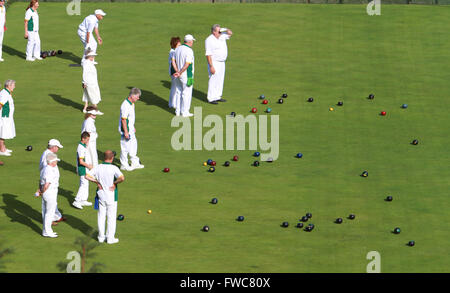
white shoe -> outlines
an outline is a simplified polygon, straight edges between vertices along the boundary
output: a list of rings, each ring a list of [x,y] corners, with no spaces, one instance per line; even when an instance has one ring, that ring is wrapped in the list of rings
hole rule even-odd
[[[13,151],[9,149],[6,149],[6,152],[12,153]]]
[[[6,151],[4,152],[0,152],[0,155],[5,156],[11,156],[11,153],[10,153]]]
[[[122,170],[131,171],[133,170],[133,168],[129,166],[121,165],[120,169]]]
[[[119,239],[118,238],[115,238],[111,239],[107,239],[107,243],[110,244],[114,244],[119,242]]]
[[[191,113],[186,113],[188,114],[183,114],[182,117],[191,117],[195,115]]]
[[[131,168],[134,169],[140,169],[144,168],[144,165],[140,164],[138,165],[132,165]]]
[[[35,57],[35,60],[43,60],[43,58],[39,57]]]
[[[82,204],[80,202],[74,201],[72,204],[73,206],[79,209],[83,209]]]
[[[82,112],[86,114],[87,112],[86,108],[85,110],[84,108]]]
[[[0,62],[3,62],[5,60],[1,58],[0,57]]]
[[[105,237],[98,237],[98,241],[101,243],[105,242]]]
[[[85,206],[92,206],[92,202],[84,201],[80,203],[82,204],[80,205]]]
[[[35,58],[26,58],[26,61],[30,61],[31,62],[35,61]]]
[[[99,112],[98,110],[97,115],[104,115],[104,113],[100,111]]]
[[[52,238],[56,238],[58,237],[57,233],[54,232],[49,234],[43,233],[42,236]]]

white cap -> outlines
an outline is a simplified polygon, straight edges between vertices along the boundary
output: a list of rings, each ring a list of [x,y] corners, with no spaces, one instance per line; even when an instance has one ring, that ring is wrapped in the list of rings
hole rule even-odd
[[[187,35],[185,35],[184,40],[186,42],[191,41],[195,41],[195,37],[194,39],[193,35],[189,34]]]
[[[86,112],[89,114],[96,115],[101,115],[105,114],[97,110],[91,110]]]
[[[105,16],[106,14],[103,10],[99,9],[97,9],[97,11],[96,9],[94,13],[97,15],[100,15]]]
[[[93,51],[89,52],[87,55],[86,53],[86,57],[93,56],[97,56],[97,54]]]
[[[60,142],[56,139],[51,139],[48,143],[49,146],[57,146],[59,148],[63,148],[63,147]]]

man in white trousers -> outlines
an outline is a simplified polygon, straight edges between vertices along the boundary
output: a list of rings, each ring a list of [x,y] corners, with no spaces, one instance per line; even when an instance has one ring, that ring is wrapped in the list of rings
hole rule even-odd
[[[177,101],[178,105],[176,105],[176,116],[188,117],[192,117],[194,115],[190,112],[190,108],[192,97],[193,88],[194,80],[194,53],[192,49],[193,43],[196,39],[191,35],[189,34],[184,37],[184,44],[180,46],[176,49],[174,54],[176,65],[179,71],[174,74],[176,85],[176,94],[179,94],[179,98]]]
[[[57,233],[54,232],[52,228],[52,223],[54,218],[55,212],[57,205],[57,200],[59,181],[59,177],[60,177],[58,168],[57,163],[59,160],[55,153],[49,153],[46,157],[47,164],[41,172],[40,179],[42,198],[43,229],[42,235],[45,237],[54,238],[58,237]]]
[[[226,100],[222,98],[223,88],[225,73],[225,62],[227,58],[227,41],[232,35],[232,31],[226,28],[221,28],[219,24],[214,24],[211,29],[211,34],[205,41],[206,58],[207,58],[209,78],[207,99],[210,104],[218,104],[218,102],[226,102]]]
[[[141,95],[141,90],[137,88],[131,88],[129,95],[123,102],[120,109],[119,124],[118,130],[121,135],[121,153],[120,157],[121,167],[122,170],[131,171],[135,169],[139,169],[144,168],[144,165],[140,164],[140,160],[137,156],[137,144],[135,122],[135,102],[139,100]],[[128,155],[130,156],[131,162],[131,166],[129,165],[128,160]]]
[[[83,56],[82,60],[84,59],[85,53],[88,49],[95,53],[97,49],[97,43],[92,35],[93,32],[95,32],[99,44],[102,45],[103,41],[99,34],[98,25],[99,20],[102,20],[106,14],[102,9],[98,9],[91,15],[87,16],[79,26],[77,32],[80,39],[83,44]]]
[[[118,191],[117,184],[118,184],[124,181],[124,176],[117,166],[112,165],[114,154],[110,149],[105,152],[105,159],[104,163],[99,165],[86,173],[86,179],[97,184],[98,188],[94,206],[98,211],[98,228],[99,232],[98,237],[98,242],[104,242],[106,238],[108,244],[113,244],[119,242],[119,238],[115,238],[118,195]],[[107,228],[105,234],[105,221],[107,221]]]
[[[92,164],[88,164],[86,161],[86,157],[87,155],[90,136],[88,132],[83,132],[81,135],[81,140],[77,148],[77,173],[80,178],[78,191],[74,201],[72,204],[75,207],[79,209],[83,209],[83,206],[90,206],[93,204],[87,201],[89,194],[89,183],[85,177],[87,169],[89,170],[93,168]]]
[[[60,142],[56,139],[50,139],[48,143],[47,149],[45,150],[41,156],[39,167],[39,168],[40,174],[47,165],[47,156],[50,154],[55,154],[57,153],[59,149],[63,148],[63,147]],[[62,216],[62,215],[58,209],[57,205],[55,208],[55,214],[53,220],[54,223],[51,225],[55,225],[60,222],[66,220],[66,218]],[[42,196],[41,192],[40,194],[41,187],[40,185],[39,190],[36,194],[38,196]],[[43,218],[44,216],[44,210],[43,212]]]
[[[6,29],[6,9],[4,0],[0,0],[0,62],[3,62],[4,60],[2,57],[2,46],[4,35],[4,33]]]

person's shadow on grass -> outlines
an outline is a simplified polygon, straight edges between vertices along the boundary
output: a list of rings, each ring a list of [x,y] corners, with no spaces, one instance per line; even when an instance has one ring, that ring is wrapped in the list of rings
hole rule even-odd
[[[207,94],[203,92],[196,89],[195,88],[195,84],[194,87],[192,95],[195,98],[203,102],[208,103],[207,96]],[[171,88],[171,82],[166,80],[162,80],[159,82],[161,82],[163,86],[170,90]]]
[[[26,54],[23,52],[17,50],[13,48],[8,46],[8,45],[3,44],[3,51],[12,56],[18,56],[19,58],[26,59]],[[25,50],[25,47],[24,48]]]
[[[148,105],[154,105],[172,114],[173,114],[171,110],[169,109],[168,105],[168,101],[162,98],[151,91],[149,91],[141,89],[142,94],[140,98],[140,100]],[[126,87],[131,90],[134,87],[128,86]]]
[[[35,210],[27,204],[17,200],[18,196],[11,194],[5,193],[1,195],[3,196],[3,201],[5,205],[0,207],[0,209],[4,210],[6,215],[9,217],[11,222],[17,222],[29,227],[38,234],[42,234],[42,229],[37,225],[32,220],[42,223],[42,214]]]
[[[73,165],[63,160],[62,159],[59,163],[58,161],[58,166],[67,171],[77,174],[76,167]]]
[[[61,95],[53,94],[49,94],[50,97],[54,99],[53,100],[63,105],[68,106],[69,106],[78,110],[82,111],[84,106],[69,99],[65,98],[64,99]]]
[[[17,222],[29,227],[34,231],[40,235],[41,235],[42,231],[41,227],[40,227],[33,222],[33,220],[38,222],[42,224],[42,213],[35,210],[27,204],[18,200],[16,195],[4,193],[2,196],[5,206],[0,207],[11,220],[11,222]],[[66,219],[66,221],[59,223],[66,223],[74,229],[77,229],[85,235],[90,235],[93,228],[80,219],[69,214],[63,214]],[[59,195],[67,191],[63,189],[59,189]],[[39,198],[40,202],[43,198]]]
[[[76,56],[76,55],[71,52],[68,52],[63,50],[63,52],[62,54],[58,54],[54,57],[62,58],[60,59],[65,59],[73,62],[78,65],[81,63],[81,57]]]

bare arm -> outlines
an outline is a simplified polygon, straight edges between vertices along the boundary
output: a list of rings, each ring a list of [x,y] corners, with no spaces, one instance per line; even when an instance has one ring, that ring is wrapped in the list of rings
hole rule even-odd
[[[191,63],[186,63],[180,71],[178,72],[180,76],[184,71],[186,71],[189,66]]]
[[[114,181],[113,186],[110,187],[110,191],[114,191],[116,188],[117,184],[118,184],[124,181],[125,177],[124,179],[124,176],[121,176],[119,177]]]
[[[102,190],[103,189],[99,182],[96,179],[91,176],[87,174],[85,175],[85,179],[87,179],[89,181],[93,182],[98,186],[99,190]]]
[[[122,118],[121,122],[122,124],[122,128],[124,131],[124,135],[126,139],[127,139],[131,138],[129,136],[127,125],[127,123],[126,119]]]
[[[79,164],[89,169],[92,169],[93,166],[84,162],[82,158],[79,158]]]
[[[209,55],[207,55],[206,58],[209,65],[211,74],[215,74],[215,69],[212,63],[212,57]]]
[[[27,31],[28,25],[28,20],[25,20],[24,22],[24,26],[25,32],[24,36],[27,40],[28,36],[28,29]]]
[[[46,183],[45,185],[41,186],[42,190],[41,189],[41,194],[45,193],[48,189],[51,183]]]
[[[94,30],[97,37],[97,39],[100,45],[102,45],[102,38],[100,37],[98,28],[95,28]]]

